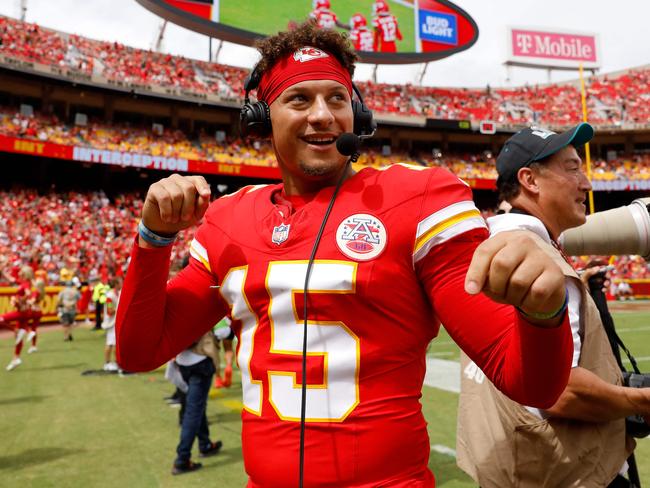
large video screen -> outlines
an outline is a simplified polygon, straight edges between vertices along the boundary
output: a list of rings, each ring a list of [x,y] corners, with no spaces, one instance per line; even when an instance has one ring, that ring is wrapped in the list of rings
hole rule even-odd
[[[250,46],[257,38],[284,30],[309,19],[315,22],[322,28],[335,29],[346,33],[364,62],[379,63],[399,63],[424,62],[442,58],[471,47],[478,39],[478,29],[473,19],[459,7],[444,0],[171,0],[136,0],[141,4],[155,13],[175,23],[210,36]]]

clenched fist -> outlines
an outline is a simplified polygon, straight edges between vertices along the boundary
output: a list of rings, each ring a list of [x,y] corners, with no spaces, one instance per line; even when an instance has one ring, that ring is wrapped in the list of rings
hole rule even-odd
[[[142,213],[142,220],[145,226],[155,233],[161,235],[169,235],[174,234],[197,223],[203,216],[209,205],[211,192],[209,185],[202,176],[182,176],[178,174],[174,174],[151,185],[146,196]]]
[[[543,251],[529,235],[527,231],[510,231],[496,234],[479,245],[475,251],[466,276],[465,288],[468,293],[475,294],[482,292],[495,301],[516,306],[528,314],[544,314],[556,312],[563,306],[566,292],[564,274],[560,268],[547,253]],[[530,320],[541,325],[554,325],[560,322],[561,316],[551,321],[539,320]]]

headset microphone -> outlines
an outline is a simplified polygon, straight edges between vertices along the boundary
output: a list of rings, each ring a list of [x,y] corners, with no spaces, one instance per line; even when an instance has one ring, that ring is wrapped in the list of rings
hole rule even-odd
[[[349,156],[351,162],[356,162],[359,156],[359,149],[361,141],[359,136],[352,133],[343,133],[337,138],[336,145],[337,151],[341,154],[345,156]]]
[[[341,154],[345,156],[351,156],[358,152],[360,144],[360,138],[356,135],[352,133],[342,133],[338,138],[336,142],[337,151]]]

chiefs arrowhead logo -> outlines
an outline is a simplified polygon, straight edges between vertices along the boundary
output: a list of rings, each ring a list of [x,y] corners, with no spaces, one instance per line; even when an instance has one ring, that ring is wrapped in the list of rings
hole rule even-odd
[[[295,61],[299,61],[302,63],[316,59],[329,57],[329,55],[323,51],[317,48],[309,46],[306,46],[299,49],[294,53],[293,58]]]

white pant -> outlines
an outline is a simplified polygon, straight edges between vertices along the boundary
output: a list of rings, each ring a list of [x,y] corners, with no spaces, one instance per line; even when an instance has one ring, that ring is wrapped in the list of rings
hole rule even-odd
[[[115,346],[116,344],[116,340],[115,327],[111,327],[107,329],[106,330],[106,345],[109,346]]]

